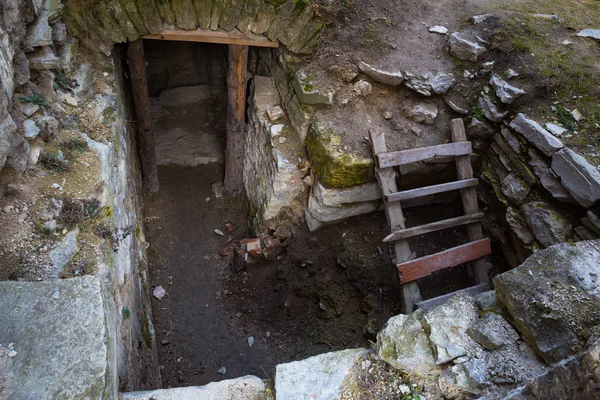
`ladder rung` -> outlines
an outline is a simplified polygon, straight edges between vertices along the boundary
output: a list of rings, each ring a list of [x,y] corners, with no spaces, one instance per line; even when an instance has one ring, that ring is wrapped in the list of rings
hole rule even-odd
[[[444,156],[456,156],[469,155],[472,151],[472,147],[470,142],[455,142],[451,143],[439,145],[393,152],[381,153],[377,154],[379,165],[382,168],[393,167]]]
[[[463,180],[435,185],[398,192],[386,195],[386,200],[389,202],[398,201],[402,201],[426,196],[460,189],[477,186],[480,181],[476,178],[472,178]]]
[[[415,227],[397,230],[382,240],[385,242],[392,242],[397,240],[404,239],[419,235],[433,232],[458,226],[472,223],[480,221],[484,217],[484,213],[480,212],[457,217],[431,223]]]
[[[456,266],[485,256],[491,254],[491,246],[489,238],[485,238],[446,250],[438,253],[402,263],[397,265],[399,271],[402,284],[417,280],[431,274],[436,271],[447,268]]]
[[[452,297],[457,294],[462,293],[467,293],[474,296],[474,295],[490,290],[490,285],[487,283],[483,283],[465,289],[459,290],[454,292],[430,299],[415,303],[416,308],[419,308],[427,310],[445,303],[447,301]]]

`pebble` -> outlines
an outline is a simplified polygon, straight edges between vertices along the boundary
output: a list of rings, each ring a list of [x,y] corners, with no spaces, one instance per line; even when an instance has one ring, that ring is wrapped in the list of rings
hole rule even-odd
[[[249,336],[247,339],[248,345],[250,347],[252,347],[254,343],[255,340],[253,336]]]
[[[224,376],[226,375],[227,371],[226,367],[222,367],[217,370],[218,373]]]
[[[578,109],[573,109],[575,110],[571,111],[571,114],[575,120],[576,121],[578,122],[582,120],[583,119],[583,115],[582,114]]]
[[[224,234],[221,230],[217,229],[216,230],[215,228],[214,233],[220,236],[224,236]]]
[[[153,291],[153,296],[158,299],[160,300],[165,296],[166,292],[164,288],[160,285],[156,287],[155,288]]]
[[[440,34],[444,35],[448,33],[448,28],[447,28],[443,26],[434,26],[430,28],[429,27],[429,32]]]
[[[9,358],[13,358],[18,354],[17,351],[13,350],[12,350],[8,352],[8,356]]]
[[[57,300],[59,298],[60,294],[61,293],[57,290],[52,293],[52,299]]]

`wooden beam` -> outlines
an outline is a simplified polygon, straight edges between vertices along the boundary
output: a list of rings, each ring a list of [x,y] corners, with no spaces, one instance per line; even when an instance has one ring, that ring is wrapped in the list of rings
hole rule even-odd
[[[407,200],[426,196],[470,187],[477,186],[480,181],[476,178],[467,179],[458,181],[440,184],[419,188],[403,191],[386,195],[386,200],[390,202]]]
[[[436,271],[455,266],[478,259],[487,255],[491,254],[491,247],[489,238],[485,238],[443,251],[438,253],[402,263],[397,266],[400,274],[402,283],[411,282],[429,275]]]
[[[228,106],[226,126],[227,131],[226,136],[226,162],[225,169],[224,188],[228,195],[235,196],[244,192],[243,172],[245,137],[245,121],[246,99],[247,75],[248,46],[238,45],[231,44],[228,50],[228,73],[227,77],[228,99]]]
[[[144,55],[143,41],[139,39],[128,44],[128,61],[131,79],[131,84],[136,116],[136,126],[138,149],[141,161],[142,171],[143,186],[151,192],[156,192],[159,188],[155,151],[155,146],[150,108],[150,101],[148,91],[146,72],[146,65]]]
[[[474,213],[431,223],[419,226],[395,231],[383,240],[385,242],[391,242],[402,239],[405,239],[419,235],[433,232],[458,226],[475,223],[479,221],[484,217],[484,213],[478,212],[479,213]]]
[[[437,157],[466,155],[472,153],[472,147],[470,142],[460,142],[458,143],[449,143],[440,145],[418,148],[386,153],[378,154],[379,166],[383,168],[398,166],[431,159]]]
[[[385,200],[385,196],[398,191],[396,180],[396,172],[394,168],[375,168],[375,175]],[[421,300],[420,292],[416,282],[412,282],[402,286],[402,313],[408,314],[414,311],[414,303]],[[400,202],[389,203],[385,202],[386,215],[391,231],[405,228],[405,220]],[[394,243],[396,262],[404,262],[413,259],[414,255],[409,246],[408,241],[401,240]],[[379,154],[387,151],[384,134],[379,132],[370,132],[373,153],[375,156]]]
[[[490,285],[487,283],[483,283],[465,289],[459,290],[454,292],[430,299],[419,302],[414,305],[418,308],[425,309],[425,310],[433,308],[443,304],[447,301],[452,297],[460,293],[467,293],[474,296],[474,295],[490,290]]]
[[[479,211],[476,191],[474,187],[461,189],[461,197],[465,214],[477,213]],[[473,172],[470,155],[463,155],[456,158],[457,175],[459,179],[468,179],[473,177]],[[486,261],[482,258],[473,262],[473,270],[475,281],[479,283],[489,283],[489,280]],[[455,143],[464,143],[467,139],[464,123],[460,117],[451,121],[452,138]],[[470,241],[475,241],[483,238],[483,234],[481,224],[472,224],[467,226],[467,234]]]
[[[171,41],[200,42],[205,43],[228,44],[274,48],[279,47],[279,41],[269,41],[265,36],[251,35],[246,35],[241,33],[204,30],[165,30],[158,34],[149,34],[140,36],[144,39],[162,40]]]

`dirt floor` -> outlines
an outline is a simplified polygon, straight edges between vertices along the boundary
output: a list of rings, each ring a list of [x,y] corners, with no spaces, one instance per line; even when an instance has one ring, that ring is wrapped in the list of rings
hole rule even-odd
[[[251,237],[247,227],[245,201],[241,198],[215,198],[210,185],[221,180],[223,164],[209,164],[198,168],[182,167],[159,167],[160,192],[145,197],[147,238],[150,244],[149,254],[152,289],[161,284],[168,294],[161,300],[153,299],[153,310],[161,368],[163,387],[194,385],[251,374],[271,379],[276,364],[334,350],[370,345],[386,320],[400,312],[400,290],[392,262],[391,248],[381,243],[389,229],[383,211],[354,218],[344,223],[324,228],[311,234],[305,228],[297,229],[280,259],[252,265],[238,272],[228,258],[220,255],[228,242]],[[465,266],[445,271],[420,281],[424,299],[472,285]],[[415,238],[410,245],[419,254],[424,254],[467,241],[460,229]],[[455,216],[458,207],[444,207],[417,208],[407,211],[408,224],[412,225]],[[223,236],[215,234],[215,228],[226,233],[226,222],[238,227]],[[226,367],[226,376],[217,372]]]

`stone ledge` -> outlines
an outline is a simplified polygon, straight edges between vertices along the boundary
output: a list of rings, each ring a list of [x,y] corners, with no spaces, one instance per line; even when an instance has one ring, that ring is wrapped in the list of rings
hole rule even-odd
[[[232,399],[241,400],[260,400],[265,398],[265,386],[262,380],[255,376],[248,375],[240,378],[210,383],[204,386],[196,387],[185,387],[125,393],[119,395],[119,400],[192,400],[196,399],[209,400],[228,400]]]
[[[108,361],[107,330],[101,280],[92,276],[51,282],[0,282],[0,347],[7,347],[12,343],[16,355],[5,360],[0,359],[0,387],[10,398],[27,399],[31,398],[42,399],[56,398],[75,399],[98,399],[113,398],[111,377],[113,373]]]

